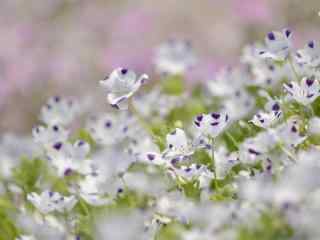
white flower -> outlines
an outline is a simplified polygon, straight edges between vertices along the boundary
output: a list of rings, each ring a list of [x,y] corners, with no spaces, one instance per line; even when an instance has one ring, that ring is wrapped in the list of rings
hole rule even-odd
[[[278,111],[264,112],[259,112],[258,114],[254,115],[253,119],[248,122],[250,122],[259,127],[264,128],[269,128],[275,125],[279,120],[282,115],[282,113],[280,109],[276,110]]]
[[[307,105],[313,102],[320,94],[320,84],[318,80],[313,77],[310,78],[304,77],[299,84],[295,82],[292,82],[284,85],[285,90],[287,91],[291,98],[304,105]]]
[[[271,59],[278,61],[283,61],[287,59],[290,53],[292,46],[291,39],[292,33],[289,29],[285,29],[281,32],[270,32],[268,33],[266,38],[265,39],[266,48],[261,50],[259,50],[259,53],[260,57],[264,58]]]
[[[104,191],[102,191],[102,185],[101,178],[97,176],[95,176],[87,175],[84,180],[80,181],[79,186],[79,195],[89,204],[95,206],[101,206],[106,204],[110,202],[110,200],[104,196]]]
[[[318,67],[320,64],[320,49],[318,45],[315,41],[311,41],[307,44],[306,44],[304,48],[297,51],[296,55],[296,59],[298,63],[314,68]]]
[[[127,100],[136,92],[137,92],[142,85],[149,77],[145,74],[141,75],[138,79],[134,71],[123,68],[117,68],[108,76],[103,80],[99,83],[104,87],[105,87],[108,93],[107,98],[110,105],[118,109],[127,109]]]
[[[284,77],[288,77],[288,70],[289,66],[287,64],[283,66],[279,66],[275,64],[267,62],[260,62],[252,66],[252,70],[251,70],[254,77],[252,78],[252,82],[251,84],[259,86],[265,86],[272,87],[277,85]]]
[[[166,138],[167,144],[167,148],[164,152],[162,157],[172,159],[177,159],[187,157],[193,154],[194,153],[194,149],[192,145],[189,141],[185,133],[182,129],[178,128],[175,129],[175,130],[168,134],[167,134]]]
[[[227,97],[225,101],[222,103],[224,108],[226,112],[228,112],[232,113],[230,121],[232,121],[237,120],[244,117],[255,107],[255,103],[254,98],[245,91],[243,90],[236,90],[231,96]]]
[[[90,151],[90,147],[88,143],[82,140],[78,140],[72,145],[66,142],[56,142],[48,149],[47,154],[53,166],[56,168],[58,176],[62,177],[70,175],[74,172],[78,172],[84,174],[90,174],[92,170],[91,168],[92,163],[87,157]]]
[[[210,183],[214,176],[213,172],[210,171],[205,165],[197,164],[192,164],[189,166],[182,166],[179,168],[172,168],[168,169],[173,173],[171,174],[173,178],[179,178],[179,180],[183,182],[195,180],[199,180],[199,187],[201,188],[208,187]]]
[[[254,137],[252,138],[247,138],[240,146],[239,155],[241,163],[242,162],[247,163],[251,163],[256,161],[257,160],[265,159],[266,157],[265,156],[267,152],[273,148],[276,143],[275,139],[274,138],[269,132],[265,131],[260,133]]]
[[[97,143],[103,145],[108,146],[116,144],[122,142],[126,138],[128,134],[129,128],[128,116],[123,114],[117,115],[110,113],[106,113],[95,116],[90,117],[87,123],[86,127],[93,138]]]
[[[32,130],[32,134],[35,142],[41,144],[46,147],[47,146],[60,141],[66,141],[68,137],[69,133],[63,126],[59,125],[50,125],[46,127],[39,125],[41,126],[34,127]]]
[[[292,117],[285,123],[280,125],[276,128],[271,133],[276,139],[278,141],[288,147],[294,147],[298,145],[303,142],[306,138],[306,136],[304,136],[299,132],[300,127],[301,121],[300,121],[294,117]]]
[[[308,132],[311,134],[319,135],[320,133],[320,118],[318,117],[314,117],[309,120]]]
[[[169,40],[169,41],[161,45],[156,52],[155,61],[156,70],[161,73],[172,74],[183,74],[186,70],[195,65],[196,61],[191,45],[188,41]]]
[[[220,147],[219,146],[215,152],[215,165],[217,176],[217,178],[222,179],[226,176],[228,172],[232,167],[238,163],[240,163],[238,154],[236,153],[232,153],[228,152],[226,148],[223,146]]]
[[[209,136],[213,138],[217,137],[225,128],[227,125],[229,121],[229,117],[227,113],[220,113],[214,112],[210,114],[202,114],[197,116],[194,122],[195,125],[200,132],[202,134],[205,136]]]
[[[70,124],[76,115],[79,111],[79,105],[74,100],[70,99],[63,98],[59,96],[55,96],[55,97],[50,98],[46,104],[42,107],[41,112],[40,119],[45,123],[49,125],[66,125]]]
[[[34,236],[30,235],[22,235],[19,237],[15,239],[18,240],[36,240],[36,238]]]
[[[207,82],[207,87],[211,95],[215,96],[224,97],[230,96],[240,89],[251,80],[250,79],[247,69],[238,67],[239,68],[232,68],[228,67],[221,70],[217,73],[214,79]]]
[[[66,210],[67,211],[71,210],[75,205],[77,202],[76,198],[73,196],[68,196],[70,197],[63,196],[59,193],[57,192],[45,191],[40,194],[40,195],[34,192],[27,195],[27,199],[43,214],[47,214],[51,212],[56,211],[62,212]]]

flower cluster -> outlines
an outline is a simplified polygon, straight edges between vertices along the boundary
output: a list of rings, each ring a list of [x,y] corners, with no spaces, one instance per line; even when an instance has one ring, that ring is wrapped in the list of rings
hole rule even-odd
[[[57,96],[49,99],[39,112],[41,124],[34,127],[30,136],[21,137],[8,134],[1,137],[0,208],[0,239],[30,240],[41,239],[66,239],[75,240],[108,239],[122,240],[181,239],[185,240],[234,239],[248,240],[263,239],[320,239],[317,221],[320,217],[319,193],[320,179],[319,175],[320,115],[319,49],[314,41],[310,41],[303,49],[295,50],[292,40],[294,34],[287,28],[281,32],[269,32],[264,43],[246,47],[239,65],[221,70],[210,81],[194,88],[185,88],[182,75],[196,62],[189,42],[170,41],[161,46],[156,53],[154,61],[156,72],[166,73],[167,77],[148,81],[146,73],[138,77],[134,71],[126,68],[117,68],[100,83],[107,92],[107,103],[104,112],[94,112],[94,100],[88,102]]]

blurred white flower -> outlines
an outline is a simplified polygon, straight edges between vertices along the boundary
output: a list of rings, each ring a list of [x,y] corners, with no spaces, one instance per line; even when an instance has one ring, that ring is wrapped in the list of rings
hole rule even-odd
[[[79,103],[72,99],[63,98],[59,96],[55,96],[55,97],[50,98],[47,102],[41,109],[40,119],[46,124],[49,125],[62,125],[64,126],[70,124],[78,113],[79,113],[80,108]]]
[[[283,32],[276,32],[278,31],[268,33],[266,38],[265,39],[266,48],[264,49],[260,49],[259,52],[260,57],[264,58],[271,59],[278,61],[283,61],[287,59],[290,53],[292,47],[291,36],[292,38],[292,33],[289,29],[285,29],[281,31]]]
[[[80,181],[79,186],[79,193],[80,197],[84,199],[87,203],[93,206],[101,206],[110,203],[110,199],[107,198],[102,188],[103,187],[103,183],[99,177],[95,176],[89,176],[91,175],[84,177],[84,179]]]
[[[196,59],[192,48],[190,42],[186,41],[170,40],[160,45],[156,52],[154,61],[156,69],[158,72],[166,74],[172,74],[172,75],[185,73],[188,69],[195,65]]]
[[[27,199],[43,214],[47,214],[54,211],[64,212],[65,211],[69,211],[74,207],[77,202],[77,199],[73,196],[63,196],[59,193],[46,190],[46,191],[42,192],[40,195],[34,192],[27,195]]]
[[[194,152],[194,148],[192,144],[187,137],[186,133],[181,129],[177,128],[171,132],[166,136],[167,148],[163,153],[163,157],[166,159],[174,159],[178,160],[181,158],[187,157],[193,154]]]
[[[306,77],[302,79],[300,83],[292,82],[289,83],[284,85],[285,90],[286,90],[290,97],[297,101],[299,103],[304,105],[308,105],[314,101],[320,94],[320,84],[318,80],[313,77],[309,78]]]
[[[197,116],[194,122],[195,125],[201,134],[205,136],[209,136],[213,138],[217,137],[219,134],[223,132],[229,122],[229,117],[227,113],[223,113],[213,112],[214,113],[206,114],[202,114]]]
[[[90,151],[90,147],[88,143],[82,140],[77,140],[73,145],[67,142],[57,142],[52,145],[47,151],[47,155],[49,159],[51,164],[56,168],[58,177],[62,177],[70,175],[76,172],[86,175],[91,173],[92,162],[90,159],[86,159]]]
[[[315,41],[311,41],[307,43],[303,49],[298,50],[296,54],[296,58],[297,62],[301,64],[306,65],[309,67],[315,68],[319,66],[320,64],[320,49],[318,45]]]
[[[138,79],[134,71],[123,68],[117,68],[108,76],[103,80],[100,81],[100,84],[106,89],[108,94],[107,97],[108,101],[112,107],[119,109],[127,109],[128,105],[127,100],[134,95],[149,77],[145,74],[141,75]]]
[[[279,109],[274,111],[268,112],[259,112],[259,113],[254,115],[253,119],[248,122],[250,122],[259,127],[264,128],[269,128],[273,126],[277,123],[278,123],[282,115],[280,108]]]
[[[318,117],[314,117],[310,119],[308,125],[308,133],[316,135],[319,135],[320,133],[320,118]]]
[[[107,113],[101,114],[95,116],[91,116],[87,122],[86,128],[89,132],[93,138],[98,144],[106,146],[111,146],[119,143],[123,141],[127,137],[130,130],[131,130],[131,126],[129,118],[126,114],[120,114],[116,115],[112,113]]]
[[[62,142],[67,140],[69,133],[69,131],[62,126],[60,125],[51,125],[46,127],[41,125],[37,126],[32,129],[32,134],[35,142],[40,144],[46,147],[49,145],[53,144],[60,141]]]
[[[36,240],[36,238],[34,236],[30,235],[22,235],[19,237],[15,239],[18,240]]]

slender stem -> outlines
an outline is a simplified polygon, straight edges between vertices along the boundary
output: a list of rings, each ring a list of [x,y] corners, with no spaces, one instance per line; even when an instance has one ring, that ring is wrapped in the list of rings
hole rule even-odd
[[[226,136],[230,139],[233,144],[237,149],[238,151],[239,149],[239,144],[234,138],[228,131],[225,131]]]
[[[307,107],[310,113],[311,113],[311,117],[315,116],[315,115],[312,105],[308,105]]]
[[[214,150],[215,152],[214,145],[214,138],[212,137],[210,137],[211,143],[211,149],[212,161],[213,167],[214,179],[214,183],[215,189],[217,192],[219,188],[217,180],[217,173],[215,161],[215,157]]]
[[[282,151],[294,162],[296,162],[296,158],[293,153],[290,153],[292,152],[288,150],[283,144],[284,143],[280,143],[279,146]],[[273,137],[274,135],[276,139],[281,142],[281,140],[277,135],[274,130],[275,129],[268,129],[268,131]]]
[[[280,149],[294,162],[296,162],[296,159],[294,155],[286,148],[284,148],[286,147],[282,145],[284,144],[280,144]]]
[[[292,58],[290,57],[289,56],[288,61],[292,71],[293,72],[295,76],[297,81],[298,81],[298,83],[300,78],[293,64]]]
[[[128,104],[129,111],[137,118],[139,122],[146,131],[150,134],[152,138],[154,138],[154,134],[153,134],[152,130],[149,125],[138,110],[137,110],[132,102],[132,99],[129,99]]]

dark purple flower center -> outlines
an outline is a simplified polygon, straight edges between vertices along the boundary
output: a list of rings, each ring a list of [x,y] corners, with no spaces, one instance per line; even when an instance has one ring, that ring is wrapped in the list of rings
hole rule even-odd
[[[211,114],[212,118],[216,119],[220,118],[220,114],[218,113],[213,113]]]
[[[147,156],[148,160],[153,161],[155,159],[155,155],[153,154],[147,154]]]
[[[113,124],[109,121],[106,121],[105,126],[106,128],[110,128],[112,125]]]
[[[275,41],[275,36],[273,32],[269,32],[267,36],[269,40],[273,41],[274,39]]]
[[[275,111],[279,111],[280,109],[280,107],[278,103],[276,103],[272,106],[272,110]]]
[[[312,48],[313,50],[314,46],[314,41],[310,41],[308,44],[309,48]]]
[[[121,68],[121,72],[124,76],[128,71],[128,70],[124,68],[122,70]]]
[[[58,142],[53,145],[53,146],[55,149],[59,151],[61,149],[62,145],[62,143],[60,142]]]
[[[288,28],[286,31],[285,29],[285,34],[287,38],[291,35],[291,32]]]
[[[314,79],[308,79],[307,78],[306,83],[309,87],[314,83]]]

